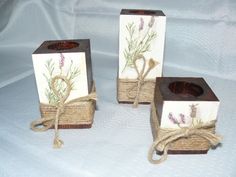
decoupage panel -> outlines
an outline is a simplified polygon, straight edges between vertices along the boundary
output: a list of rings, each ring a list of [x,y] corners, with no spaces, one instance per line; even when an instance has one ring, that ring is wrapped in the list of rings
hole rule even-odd
[[[158,76],[162,75],[163,56],[164,48],[165,33],[166,17],[164,16],[140,15],[120,15],[119,51],[119,78],[137,79],[137,74],[134,68],[134,62],[135,58],[142,58],[142,56],[145,58],[146,66],[148,66],[150,59],[151,60],[155,61],[155,68],[153,68],[147,76],[146,79],[153,79]],[[143,60],[137,60],[137,66],[140,71],[143,66]],[[145,68],[146,71],[148,67]]]
[[[161,125],[162,128],[177,128],[190,126],[192,124],[200,123],[204,123],[208,122],[212,120],[216,120],[219,106],[219,102],[215,101],[165,101],[164,103],[160,126]]]
[[[66,53],[34,54],[32,55],[33,59],[33,63],[34,67],[36,80],[40,102],[43,103],[55,104],[59,101],[53,92],[51,86],[51,79],[57,75],[61,75],[64,76],[69,80],[72,85],[72,90],[67,100],[68,101],[78,97],[84,96],[88,94],[87,74],[86,67],[86,62],[85,53],[82,52],[78,53]],[[63,94],[66,90],[66,84],[62,80],[58,80],[56,84],[56,89]]]

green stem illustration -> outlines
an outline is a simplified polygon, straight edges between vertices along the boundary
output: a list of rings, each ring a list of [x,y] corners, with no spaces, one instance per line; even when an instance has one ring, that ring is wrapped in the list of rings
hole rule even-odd
[[[155,31],[153,31],[153,27],[155,20],[152,16],[146,28],[146,32],[142,36],[140,33],[143,29],[144,31],[144,22],[143,18],[140,18],[140,21],[139,28],[138,30],[134,22],[126,24],[126,29],[128,32],[128,36],[126,39],[127,45],[128,43],[127,48],[124,49],[123,54],[126,60],[124,68],[122,70],[123,73],[127,67],[134,68],[134,64],[133,61],[139,56],[144,55],[145,52],[150,51],[150,47],[152,42],[156,37],[157,35]]]
[[[66,63],[65,58],[62,53],[60,56],[59,65],[56,65],[56,63],[51,59],[47,60],[45,64],[46,73],[43,73],[43,75],[47,82],[48,87],[46,88],[45,89],[45,96],[47,97],[49,104],[55,105],[59,102],[59,98],[55,95],[52,89],[51,82],[52,78],[57,75],[64,75],[70,82],[72,86],[72,89],[76,89],[74,87],[74,80],[79,76],[80,72],[79,68],[75,66],[73,66],[73,60],[69,60],[70,62],[69,68],[67,69],[65,69],[65,61]],[[56,88],[63,96],[65,93],[66,89],[66,85],[63,81],[59,80],[58,80],[56,84]],[[56,66],[60,67],[59,68],[59,72],[58,74],[55,70]]]

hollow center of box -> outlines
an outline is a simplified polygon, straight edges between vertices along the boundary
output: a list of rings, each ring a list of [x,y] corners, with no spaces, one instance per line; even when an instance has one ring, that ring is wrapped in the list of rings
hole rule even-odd
[[[182,81],[176,81],[171,83],[170,83],[168,87],[169,87],[169,88],[172,93],[186,97],[197,97],[203,94],[203,92],[204,92],[202,87],[196,84],[188,82]]]
[[[157,12],[154,11],[148,10],[129,10],[130,14],[131,13],[142,15],[153,15]]]
[[[79,45],[79,43],[67,41],[63,41],[65,42],[58,42],[48,45],[48,49],[53,50],[67,50],[78,47]]]

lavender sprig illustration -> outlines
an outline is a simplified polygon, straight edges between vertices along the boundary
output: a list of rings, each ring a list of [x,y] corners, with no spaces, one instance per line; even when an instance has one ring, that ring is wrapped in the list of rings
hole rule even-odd
[[[45,88],[45,94],[49,102],[49,104],[55,105],[59,102],[59,98],[56,96],[52,90],[51,81],[54,76],[58,74],[55,70],[56,66],[58,66],[59,70],[60,70],[60,75],[65,75],[70,82],[73,90],[74,88],[74,79],[79,76],[80,72],[79,68],[75,66],[73,66],[73,62],[72,60],[68,60],[70,61],[69,69],[65,71],[63,71],[65,64],[66,60],[63,54],[60,54],[60,58],[58,64],[58,65],[55,64],[52,59],[49,59],[45,64],[46,73],[43,73],[43,75],[47,82],[47,88]],[[63,81],[59,80],[56,83],[56,88],[62,96],[63,94],[64,96],[66,89],[66,85]]]
[[[172,113],[169,113],[168,117],[170,121],[174,124],[179,124],[178,120],[174,117]]]
[[[155,20],[154,16],[152,16],[148,24],[149,27],[151,28],[154,24]]]
[[[168,116],[169,120],[174,124],[178,124],[176,125],[180,126],[180,124],[187,124],[191,121],[192,126],[199,124],[202,124],[203,123],[201,119],[202,118],[197,117],[197,115],[198,107],[197,109],[198,104],[191,104],[190,106],[189,104],[190,110],[189,115],[187,115],[187,116],[182,113],[179,114],[179,118],[177,118],[173,115],[174,114],[170,112]]]
[[[179,115],[181,123],[184,124],[186,123],[185,116],[184,114],[180,113]]]
[[[180,113],[179,115],[180,119],[177,119],[177,118],[173,116],[173,113],[169,113],[168,117],[170,121],[174,124],[177,124],[179,126],[181,124],[185,124],[186,123],[185,116],[184,114]]]
[[[59,67],[61,70],[64,65],[65,58],[63,54],[61,52],[60,54],[60,58],[61,56],[59,63]]]
[[[128,32],[128,37],[126,37],[126,41],[128,45],[123,52],[126,62],[122,72],[128,67],[134,68],[134,61],[138,56],[142,56],[145,52],[150,51],[150,47],[152,42],[156,37],[157,35],[153,28],[155,21],[155,19],[153,15],[150,19],[149,23],[146,25],[146,29],[145,27],[144,20],[141,16],[140,21],[138,28],[137,27],[134,23],[134,22],[126,24],[126,29]],[[144,34],[139,33],[142,31],[146,31]]]
[[[142,31],[144,26],[144,21],[142,17],[140,18],[139,31]]]
[[[192,125],[194,126],[196,124],[202,124],[203,123],[201,119],[197,117],[197,108],[198,104],[191,104],[190,106],[189,104],[190,110],[190,116],[192,120]]]

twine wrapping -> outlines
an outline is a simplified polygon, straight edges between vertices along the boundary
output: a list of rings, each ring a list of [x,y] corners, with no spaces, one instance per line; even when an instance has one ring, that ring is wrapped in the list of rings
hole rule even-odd
[[[152,59],[150,59],[148,65],[148,69],[144,73],[146,66],[146,61],[144,56],[142,54],[134,59],[134,67],[136,72],[138,76],[137,79],[137,83],[129,89],[128,88],[127,96],[130,98],[134,99],[133,107],[137,108],[139,101],[139,97],[141,89],[144,84],[144,81],[146,77],[149,73],[158,63]],[[138,70],[137,61],[140,59],[144,60],[143,61],[142,67],[141,71]],[[132,91],[137,88],[136,95],[133,97],[131,94]]]
[[[194,135],[202,138],[208,141],[211,147],[215,147],[219,144],[222,139],[222,137],[213,133],[209,131],[209,129],[214,127],[216,122],[217,121],[211,121],[207,123],[198,123],[195,125],[193,124],[189,127],[185,127],[178,129],[165,129],[165,133],[162,137],[158,138],[155,139],[149,150],[148,154],[148,158],[149,162],[155,164],[159,164],[166,160],[168,155],[168,150],[170,145],[178,140],[185,138],[188,138]],[[153,159],[153,155],[156,150],[163,153],[159,159],[155,160]],[[153,102],[152,104],[152,116],[157,120],[156,109]]]
[[[125,103],[134,103],[134,99],[136,95],[137,88],[137,84],[138,80],[136,79],[122,79],[118,78],[117,81],[117,96],[118,102]],[[155,86],[155,79],[145,79],[139,94],[139,103],[151,103],[153,99]],[[127,90],[130,90],[129,93],[129,97],[127,96],[128,94]],[[133,88],[135,89],[131,90],[129,89]]]
[[[54,125],[55,132],[54,139],[53,147],[56,148],[60,148],[63,144],[63,142],[59,137],[58,125],[60,117],[64,112],[65,105],[66,106],[68,106],[72,104],[75,105],[85,101],[96,100],[97,100],[97,97],[95,92],[93,92],[86,96],[77,98],[70,101],[66,103],[66,101],[70,94],[71,90],[72,90],[70,81],[64,76],[58,75],[54,77],[53,76],[51,83],[54,94],[58,97],[59,101],[55,106],[56,108],[56,113],[55,117],[44,118],[40,118],[36,120],[31,123],[31,128],[33,131],[40,132],[45,131],[52,127]],[[63,95],[56,89],[56,85],[55,84],[57,80],[61,80],[65,82],[67,86],[66,85],[66,90],[65,95]],[[50,106],[54,107],[54,105],[46,104],[42,104],[46,106]],[[37,127],[40,126],[42,127]]]

